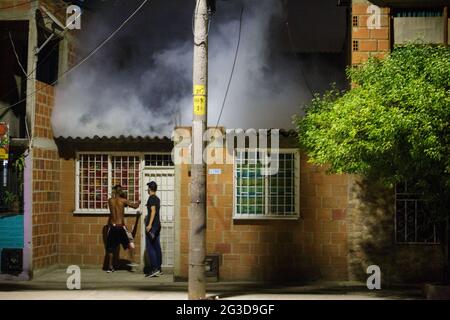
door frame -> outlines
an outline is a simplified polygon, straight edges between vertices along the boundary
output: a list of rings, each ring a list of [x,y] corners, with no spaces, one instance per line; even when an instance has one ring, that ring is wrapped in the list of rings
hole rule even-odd
[[[164,170],[170,170],[173,174],[174,181],[173,188],[173,198],[174,196],[173,205],[173,228],[172,232],[173,244],[173,266],[169,268],[175,268],[176,264],[176,247],[177,249],[176,238],[177,213],[176,180],[176,166],[145,166],[145,161],[144,164],[141,175],[141,204],[140,209],[142,214],[141,223],[141,233],[140,260],[141,268],[145,267],[146,246],[145,231],[145,217],[147,213],[146,203],[144,203],[144,198],[147,191],[147,187],[145,183],[145,178],[147,174],[151,176],[151,171]],[[152,153],[155,154],[165,154],[163,153]]]

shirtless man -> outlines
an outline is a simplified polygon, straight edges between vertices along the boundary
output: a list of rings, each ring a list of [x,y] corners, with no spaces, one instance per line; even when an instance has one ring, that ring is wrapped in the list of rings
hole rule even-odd
[[[125,225],[124,216],[125,207],[129,206],[130,207],[136,209],[140,206],[140,201],[136,203],[132,203],[127,200],[120,184],[113,187],[112,196],[108,201],[108,205],[110,210],[110,216],[108,220],[109,228],[106,239],[106,248],[108,256],[108,273],[115,271],[113,265],[113,253],[117,247],[121,244],[125,250],[128,249],[130,254],[130,258],[133,259],[134,249],[134,244],[132,238],[132,236],[130,237]]]

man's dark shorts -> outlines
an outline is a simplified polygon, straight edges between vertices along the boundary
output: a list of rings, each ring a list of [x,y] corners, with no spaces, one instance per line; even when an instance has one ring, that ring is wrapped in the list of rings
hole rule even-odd
[[[122,226],[115,225],[110,225],[109,228],[106,239],[106,252],[111,253],[121,244],[125,250],[130,247],[130,241],[128,237],[124,227]]]

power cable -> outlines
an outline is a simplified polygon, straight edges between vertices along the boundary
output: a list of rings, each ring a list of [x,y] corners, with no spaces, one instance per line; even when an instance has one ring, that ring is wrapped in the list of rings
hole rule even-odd
[[[242,26],[243,15],[244,9],[244,5],[242,2],[242,4],[239,21],[239,31],[237,44],[235,52],[234,59],[231,72],[230,75],[225,93],[220,112],[215,128],[215,130],[216,130],[220,121],[224,108],[228,94],[230,86],[233,76],[237,59],[238,54],[240,45]]]
[[[47,61],[47,60],[51,55],[56,48],[58,47],[59,43],[57,42],[48,53],[42,60],[38,61],[38,62],[35,67],[28,75],[24,72],[25,74],[26,80],[30,80],[31,75],[37,70],[37,68]],[[1,100],[5,99],[6,98],[13,92],[17,89],[14,85],[4,96],[3,95],[0,99]],[[62,39],[69,30],[68,27],[70,25],[66,25],[64,29],[62,31],[64,32],[60,36]],[[77,18],[82,15],[80,13]],[[18,59],[18,61],[20,65],[20,61]],[[16,57],[17,59],[17,55],[16,53]],[[22,70],[24,70],[23,67]]]
[[[26,80],[30,80],[31,75],[44,63],[46,62],[49,57],[50,57],[54,50],[58,47],[59,43],[56,43],[50,50],[46,56],[40,60],[38,62],[35,68],[27,75],[24,76],[26,76]],[[10,94],[16,90],[18,89],[16,88],[18,87],[14,86],[3,96],[0,99],[1,100],[6,99]],[[65,32],[64,34],[60,37],[64,37]]]
[[[22,71],[25,76],[26,78],[27,76],[27,74],[21,62],[20,61],[19,57],[17,53],[15,45],[11,35],[11,33],[12,32],[8,31],[9,37],[12,47],[14,53],[18,64],[20,67]]]

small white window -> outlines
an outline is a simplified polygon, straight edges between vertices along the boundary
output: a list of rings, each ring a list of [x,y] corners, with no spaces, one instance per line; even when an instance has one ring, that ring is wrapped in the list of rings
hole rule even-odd
[[[146,154],[145,157],[145,166],[148,167],[173,167],[174,165],[171,154]]]
[[[278,219],[291,218],[299,218],[299,156],[297,150],[281,150],[278,155],[278,173],[271,175],[262,175],[262,170],[266,168],[260,158],[260,152],[245,150],[237,150],[235,155],[234,172],[234,219],[256,219],[273,218]]]

